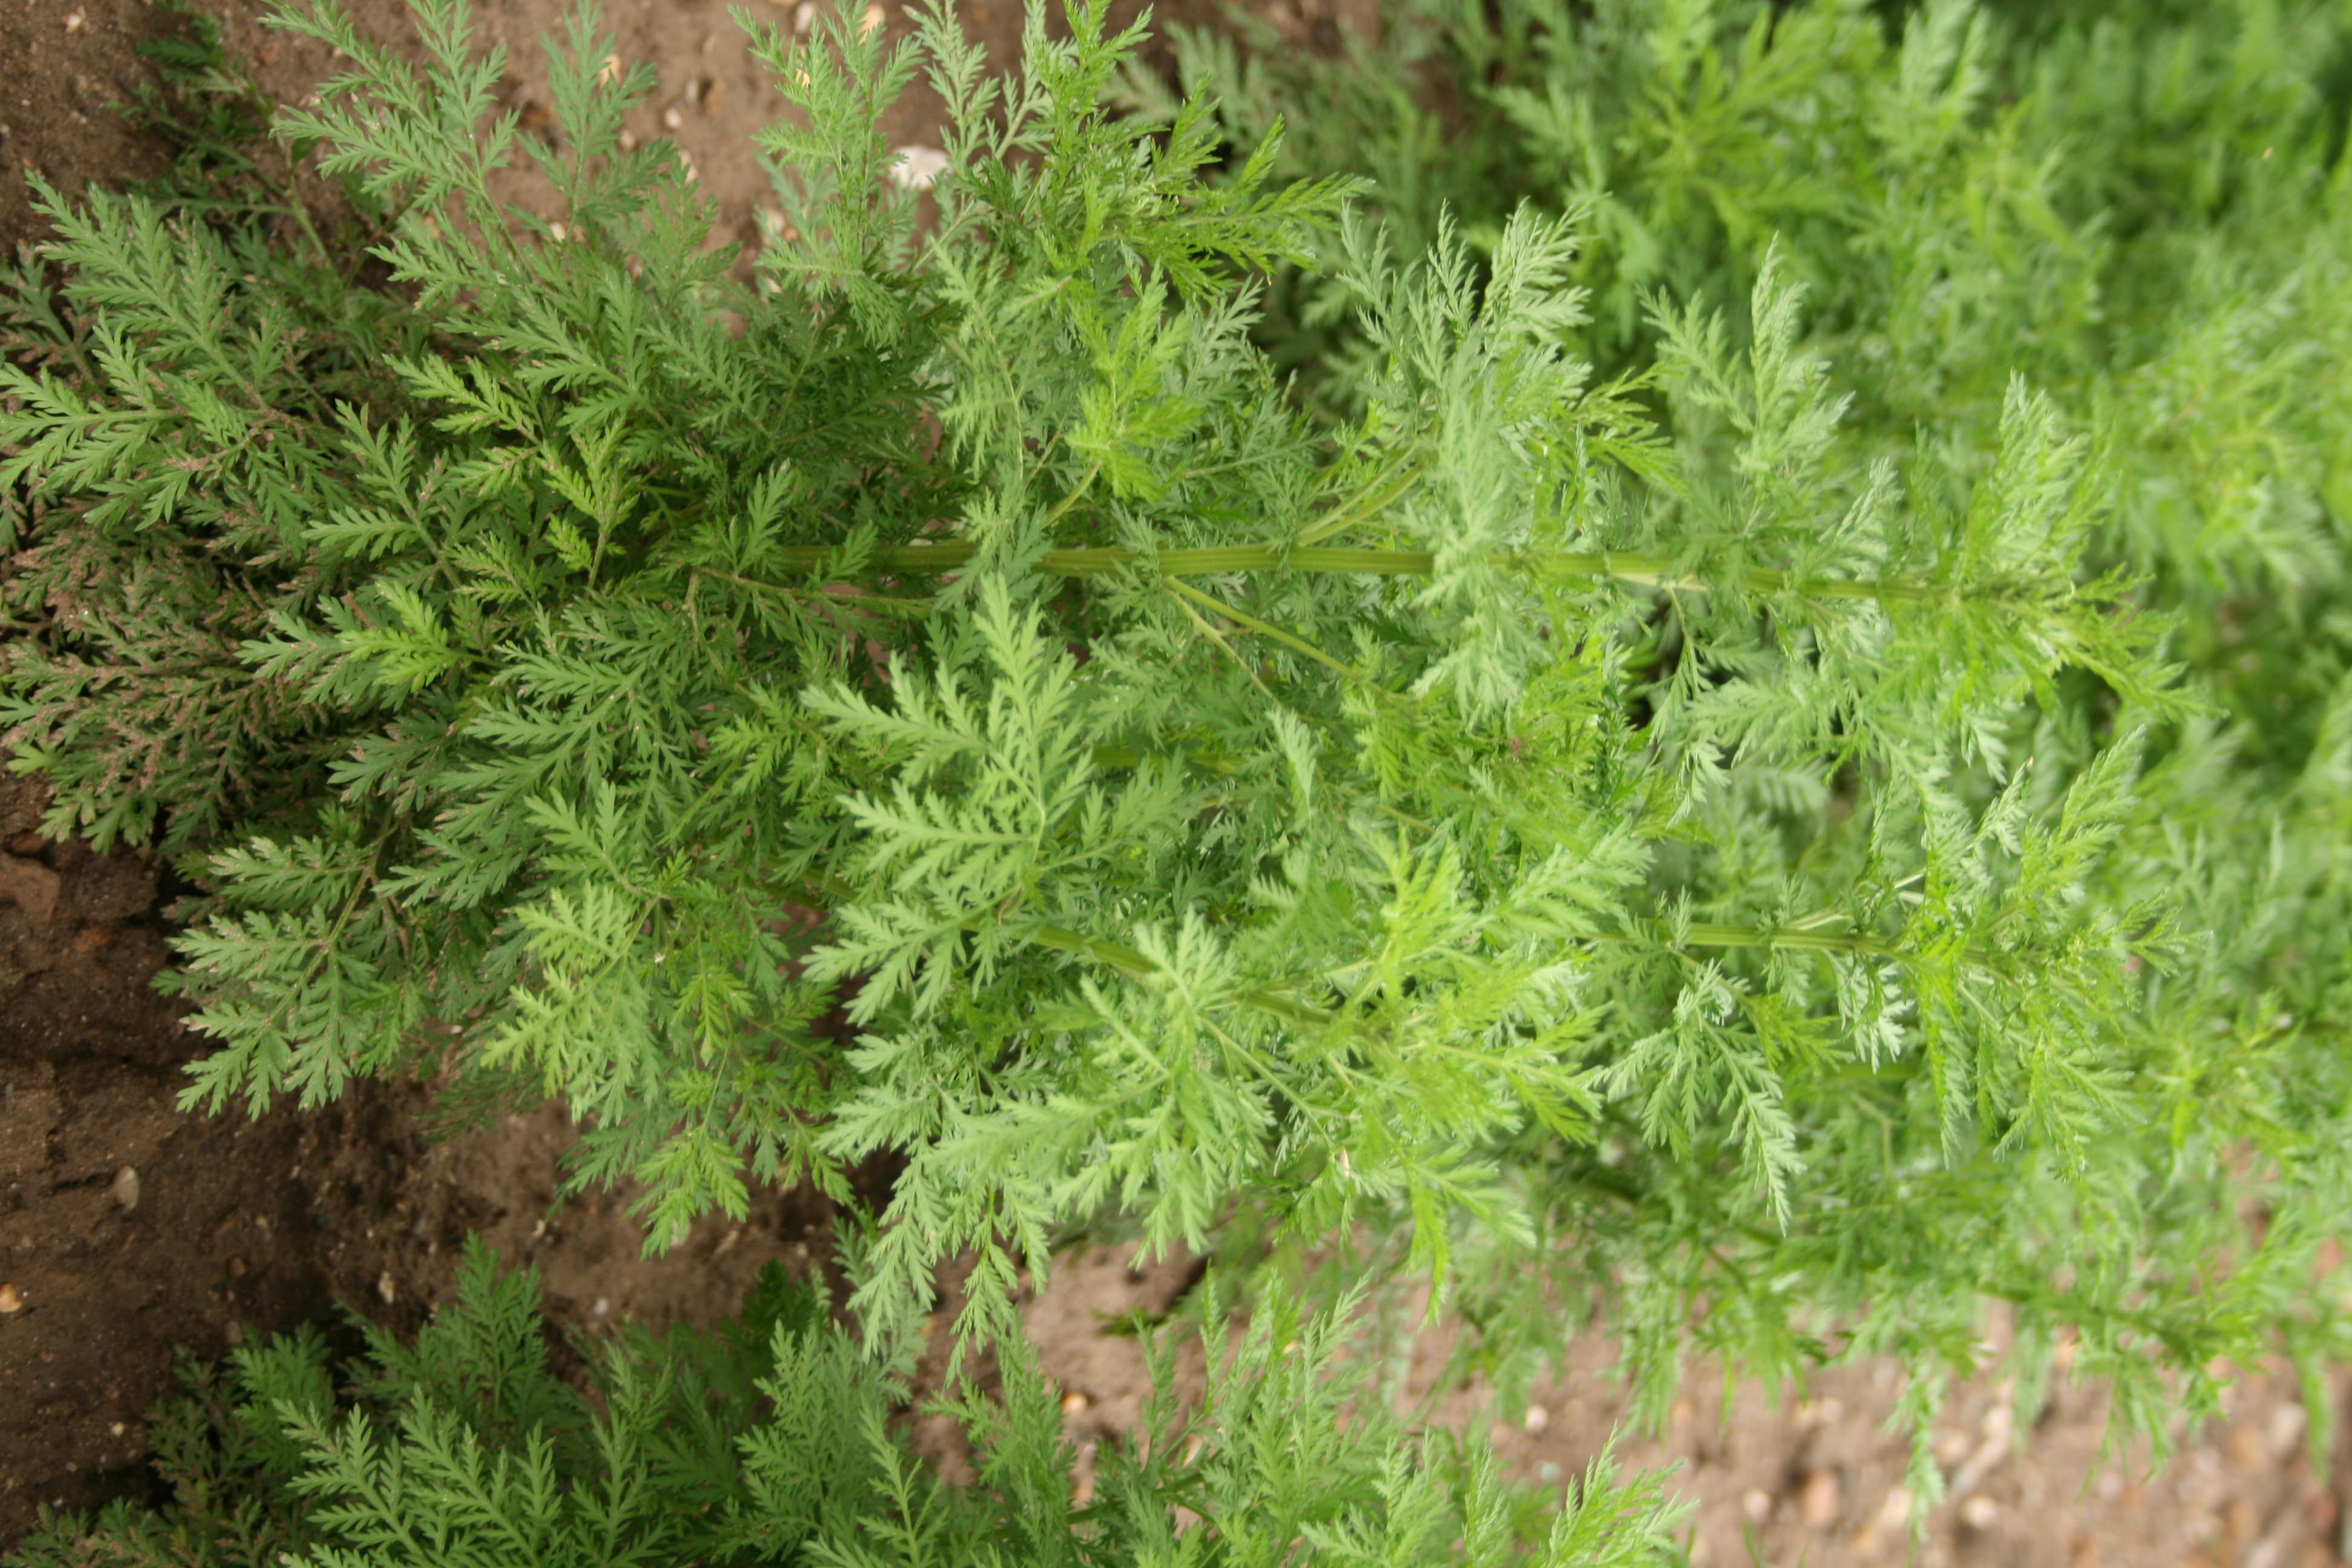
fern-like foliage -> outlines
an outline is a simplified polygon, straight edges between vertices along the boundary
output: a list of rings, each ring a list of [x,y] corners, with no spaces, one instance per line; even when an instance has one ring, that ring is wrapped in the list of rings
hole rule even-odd
[[[1208,1343],[1205,1394],[1187,1406],[1173,1396],[1173,1345],[1153,1345],[1156,1389],[1142,1431],[1099,1452],[1091,1497],[1078,1497],[1055,1393],[1024,1355],[1008,1346],[994,1394],[967,1389],[942,1405],[962,1424],[978,1477],[967,1486],[940,1481],[906,1446],[893,1382],[832,1318],[822,1297],[771,1263],[736,1319],[715,1331],[628,1331],[580,1345],[589,1369],[584,1387],[550,1372],[535,1270],[502,1274],[488,1247],[469,1241],[455,1300],[408,1345],[371,1329],[367,1356],[337,1380],[316,1332],[236,1352],[226,1367],[185,1366],[186,1394],[157,1412],[155,1454],[173,1500],[153,1512],[119,1502],[97,1516],[54,1519],[7,1560],[19,1568],[413,1568],[763,1563],[896,1568],[938,1563],[1055,1565],[1453,1563],[1470,1568],[1623,1568],[1667,1560],[1675,1517],[1651,1475],[1622,1479],[1606,1456],[1559,1500],[1503,1486],[1485,1448],[1407,1425],[1389,1391],[1343,1365],[1350,1337],[1342,1319],[1268,1301],[1248,1329]]]
[[[1511,77],[1478,94],[1548,184],[1447,216],[1401,113],[1379,222],[1346,169],[1287,163],[1265,77],[1218,54],[1230,107],[1192,91],[1146,126],[1107,108],[1138,41],[1081,3],[997,79],[943,5],[902,41],[828,20],[804,43],[746,22],[796,113],[766,136],[794,234],[738,289],[673,151],[618,146],[621,112],[644,91],[583,14],[551,57],[561,136],[518,140],[456,0],[425,0],[426,74],[373,49],[333,7],[280,16],[353,62],[279,127],[351,185],[364,233],[293,236],[277,206],[108,196],[50,204],[61,237],[13,279],[0,477],[16,541],[0,715],[17,763],[55,785],[51,829],[161,843],[197,885],[173,984],[215,1041],[189,1103],[328,1098],[355,1072],[450,1068],[473,1089],[544,1089],[587,1123],[578,1177],[644,1179],[656,1246],[757,1178],[824,1184],[879,1151],[902,1156],[853,1305],[878,1345],[914,1330],[945,1257],[974,1258],[964,1333],[1008,1339],[1010,1289],[1076,1225],[1119,1226],[1147,1244],[1412,1265],[1470,1313],[1465,1348],[1510,1380],[1598,1301],[1654,1403],[1694,1342],[1780,1375],[1844,1350],[1903,1354],[1915,1419],[1974,1353],[1982,1300],[2013,1302],[2028,1351],[2071,1331],[2140,1422],[2282,1340],[2315,1367],[2345,1323],[2309,1270],[2343,1176],[2341,1070],[2315,1041],[2342,987],[2329,960],[2272,1028],[2265,963],[2332,931],[2337,883],[2294,857],[2263,883],[2297,910],[2263,926],[2247,879],[2276,815],[2192,824],[2232,764],[2166,606],[2189,563],[2149,550],[2135,503],[2186,470],[2105,403],[2142,371],[2096,375],[2097,225],[2060,219],[2002,149],[2042,144],[1989,107],[1990,34],[1954,6],[1930,6],[1891,45],[1858,5],[1504,9],[1550,97]],[[890,181],[877,116],[919,74],[950,109],[946,170],[925,197]],[[520,150],[562,194],[564,230],[498,207],[489,174]],[[454,1477],[484,1440],[437,1415],[403,1439]],[[2174,388],[2273,327],[2252,321],[2145,373]],[[554,1435],[502,1460],[518,1497],[553,1499]],[[1256,343],[1272,290],[1302,382]],[[359,1487],[383,1447],[333,1459]]]
[[[1325,60],[1259,31],[1178,34],[1178,93],[1213,99],[1239,145],[1303,101],[1281,168],[1375,176],[1377,211],[1412,245],[1457,231],[1496,288],[1528,205],[1577,223],[1585,240],[1564,266],[1594,318],[1567,336],[1602,387],[1660,399],[1677,461],[1605,501],[1593,541],[1664,590],[1616,631],[1649,763],[1675,767],[1685,789],[1652,832],[1651,884],[1668,931],[1740,944],[1671,963],[1626,951],[1606,968],[1623,1031],[1602,1066],[1609,1110],[1596,1156],[1549,1157],[1531,1141],[1509,1162],[1554,1273],[1531,1275],[1508,1249],[1465,1265],[1464,1309],[1507,1366],[1537,1305],[1609,1279],[1653,1398],[1699,1302],[1698,1342],[1788,1370],[1843,1350],[1893,1349],[1914,1362],[1910,1414],[1932,1410],[1942,1365],[1966,1366],[1981,1296],[2003,1300],[2024,1331],[2018,1373],[2037,1388],[2053,1335],[2079,1333],[2074,1363],[2114,1377],[2126,1422],[2158,1435],[2158,1409],[2209,1409],[2213,1385],[2180,1346],[2285,1349],[2311,1376],[2343,1348],[2342,1297],[2315,1248],[2346,1195],[2344,750],[2346,430],[2344,17],[2324,5],[2109,7],[1938,0],[1915,5],[1407,0],[1386,8],[1381,40]],[[1396,358],[1391,335],[1351,313],[1340,240],[1273,284],[1261,337],[1339,430],[1381,405]],[[1130,70],[1121,91],[1147,122],[1173,121],[1170,84]]]

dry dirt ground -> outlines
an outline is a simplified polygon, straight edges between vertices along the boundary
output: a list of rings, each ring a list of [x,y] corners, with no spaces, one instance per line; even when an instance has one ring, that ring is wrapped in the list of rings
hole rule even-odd
[[[168,1387],[175,1346],[215,1356],[247,1334],[341,1321],[340,1303],[384,1323],[411,1328],[451,1289],[456,1246],[469,1229],[543,1271],[554,1316],[582,1333],[619,1322],[707,1322],[729,1311],[762,1263],[824,1268],[831,1212],[807,1194],[761,1193],[742,1225],[709,1217],[676,1252],[647,1261],[624,1192],[549,1213],[568,1129],[551,1107],[436,1143],[420,1131],[418,1089],[365,1084],[331,1109],[201,1118],[173,1108],[183,1065],[202,1048],[147,984],[168,958],[154,869],[135,856],[40,840],[31,790],[0,784],[0,1551],[22,1534],[38,1504],[79,1507],[148,1487],[142,1415]],[[1819,1373],[1802,1398],[1774,1408],[1744,1384],[1726,1407],[1718,1374],[1696,1373],[1664,1429],[1620,1449],[1629,1465],[1679,1465],[1674,1486],[1694,1503],[1689,1552],[1695,1564],[2032,1564],[2309,1568],[2339,1562],[2346,1471],[2315,1472],[2304,1455],[2307,1415],[2291,1381],[2258,1368],[2236,1389],[2225,1421],[2191,1434],[2160,1475],[2101,1455],[2105,1407],[2095,1388],[2064,1387],[2038,1421],[2021,1426],[2007,1386],[1989,1377],[1956,1397],[1933,1438],[1952,1496],[1932,1513],[1916,1559],[1906,1526],[1902,1441],[1885,1432],[1894,1369],[1867,1362]],[[142,0],[0,0],[0,247],[38,237],[27,173],[70,191],[155,170],[157,149],[125,132],[106,107],[147,73],[132,47],[171,24]],[[624,58],[656,64],[665,85],[629,128],[640,140],[673,136],[719,206],[719,239],[761,244],[766,186],[748,138],[782,106],[725,8],[712,0],[619,0],[605,9]],[[1180,1259],[1132,1272],[1118,1253],[1098,1248],[1069,1257],[1027,1314],[1043,1368],[1062,1385],[1083,1477],[1095,1446],[1121,1440],[1146,1390],[1139,1347],[1101,1326],[1135,1309],[1161,1312],[1193,1277]],[[1607,1342],[1594,1337],[1563,1347],[1567,1374],[1498,1419],[1473,1389],[1443,1404],[1446,1420],[1486,1422],[1512,1470],[1541,1487],[1564,1485],[1600,1447],[1623,1409]],[[533,43],[559,14],[551,0],[493,0],[478,6],[482,42],[509,49],[505,101],[527,116],[544,111],[547,71]],[[280,100],[297,100],[329,65],[321,48],[260,29],[252,0],[213,6]],[[1329,47],[1335,26],[1364,26],[1368,0],[1258,0],[1299,47]],[[1016,0],[964,0],[966,23],[1004,60],[1021,20]],[[384,0],[359,0],[352,7],[367,36],[406,47],[403,13]],[[894,144],[933,142],[932,105],[917,96],[887,126]],[[917,1423],[923,1445],[952,1468],[957,1456],[937,1422]],[[1181,0],[1159,16],[1213,21],[1213,0]],[[790,31],[797,10],[749,0],[751,15]],[[1418,1363],[1424,1386],[1441,1356],[1441,1331]]]

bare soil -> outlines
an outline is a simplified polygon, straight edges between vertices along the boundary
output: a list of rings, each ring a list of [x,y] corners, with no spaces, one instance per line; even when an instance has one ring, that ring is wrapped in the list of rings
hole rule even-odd
[[[708,1216],[677,1250],[646,1260],[625,1190],[550,1212],[570,1129],[551,1106],[436,1143],[421,1131],[422,1089],[363,1084],[331,1107],[205,1117],[173,1108],[184,1065],[205,1048],[149,984],[169,959],[154,868],[135,855],[39,840],[33,789],[0,783],[0,1552],[32,1525],[37,1506],[87,1508],[114,1495],[151,1491],[142,1416],[168,1388],[176,1351],[213,1357],[249,1335],[343,1321],[343,1309],[411,1329],[452,1289],[456,1247],[468,1230],[543,1271],[551,1314],[583,1334],[623,1321],[708,1323],[732,1310],[761,1264],[824,1268],[831,1209],[808,1193],[760,1192],[743,1224]],[[2105,1411],[2095,1388],[2066,1386],[2036,1421],[2021,1426],[2010,1388],[1988,1375],[1952,1402],[1933,1439],[1949,1492],[1916,1552],[1905,1522],[1904,1442],[1884,1430],[1895,1387],[1892,1367],[1870,1362],[1820,1373],[1801,1399],[1777,1407],[1702,1369],[1661,1432],[1623,1445],[1623,1463],[1680,1466],[1675,1487],[1692,1501],[1692,1563],[2002,1564],[2313,1568],[2340,1562],[2346,1471],[2317,1472],[2305,1456],[2307,1414],[2292,1380],[2260,1368],[2234,1391],[2225,1421],[2183,1436],[2171,1465],[2152,1478],[2128,1454],[2100,1466]],[[106,110],[148,74],[132,47],[173,24],[141,0],[0,0],[0,248],[40,237],[27,173],[67,190],[157,172],[163,156]],[[763,243],[767,184],[748,141],[782,105],[717,0],[620,0],[606,11],[625,58],[655,63],[665,85],[629,128],[640,141],[672,136],[720,207],[717,242]],[[1181,1258],[1131,1271],[1120,1253],[1096,1247],[1068,1257],[1026,1313],[1041,1365],[1060,1385],[1085,1487],[1095,1449],[1131,1429],[1147,1389],[1139,1346],[1104,1327],[1132,1310],[1162,1313],[1194,1277]],[[1444,1419],[1486,1423],[1511,1471],[1543,1487],[1566,1486],[1601,1448],[1625,1409],[1609,1342],[1594,1336],[1564,1347],[1568,1374],[1499,1419],[1473,1389],[1444,1400]],[[509,48],[505,100],[528,117],[544,112],[546,68],[534,43],[563,9],[552,0],[495,0],[478,6],[482,42]],[[254,0],[215,5],[276,97],[296,102],[331,65],[321,48],[260,29]],[[1253,6],[1304,47],[1329,47],[1335,25],[1364,26],[1370,0],[1262,0]],[[1011,57],[1021,18],[1016,0],[965,0],[965,21],[1001,63]],[[351,7],[366,35],[414,54],[399,5],[358,0]],[[935,143],[934,104],[913,97],[887,127],[894,145]],[[918,1417],[918,1440],[950,1470],[961,1463],[950,1430]],[[1159,17],[1213,22],[1215,0],[1178,0]],[[1415,1365],[1425,1389],[1444,1350],[1442,1325]],[[751,0],[750,10],[791,31],[797,9]]]

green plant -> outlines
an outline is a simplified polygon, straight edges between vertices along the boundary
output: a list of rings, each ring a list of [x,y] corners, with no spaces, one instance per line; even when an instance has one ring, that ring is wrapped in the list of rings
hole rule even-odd
[[[2345,733],[2347,354],[2344,76],[2352,47],[2340,11],[2323,5],[1910,5],[1404,0],[1387,8],[1381,42],[1324,60],[1238,16],[1232,33],[1178,32],[1178,89],[1216,98],[1227,134],[1245,143],[1281,109],[1306,106],[1279,168],[1374,174],[1377,211],[1408,237],[1454,224],[1484,248],[1528,205],[1572,216],[1590,237],[1570,265],[1596,318],[1575,340],[1602,374],[1657,382],[1675,443],[1719,495],[1746,466],[1715,388],[1692,381],[1689,319],[1664,299],[1738,299],[1773,274],[1802,282],[1808,316],[1791,338],[1761,302],[1731,342],[1822,361],[1841,416],[1821,437],[1826,471],[1892,464],[1910,486],[1972,505],[2003,493],[2020,377],[2083,447],[2069,506],[2083,580],[2126,574],[2122,602],[2167,621],[2159,647],[2181,672],[2168,715],[2079,658],[2024,705],[2006,753],[2034,766],[2033,798],[2137,731],[2144,737],[2128,819],[2084,887],[2085,908],[2168,907],[2178,941],[2163,961],[2135,968],[2130,1005],[2100,1023],[2072,1105],[1987,1165],[1903,1142],[1927,1126],[1924,1105],[1864,1110],[1887,1139],[1866,1184],[1808,1185],[1852,1218],[1801,1217],[1778,1239],[1735,1217],[1689,1224],[1711,1200],[1645,1159],[1634,1139],[1604,1199],[1552,1173],[1530,1178],[1531,1206],[1556,1226],[1538,1256],[1575,1259],[1551,1281],[1497,1268],[1458,1307],[1507,1356],[1528,1300],[1628,1268],[1683,1285],[1625,1303],[1653,1351],[1681,1332],[1701,1300],[1715,1321],[1700,1336],[1739,1354],[1776,1342],[1790,1361],[1922,1336],[1968,1365],[1971,1292],[1921,1290],[1920,1276],[1954,1266],[2016,1310],[2032,1343],[2071,1321],[2131,1426],[2154,1430],[2174,1396],[2210,1397],[2187,1348],[2243,1334],[2242,1357],[2284,1347],[2311,1375],[2342,1347],[2341,1279],[2319,1279],[2320,1241],[2343,1206],[2347,892]],[[1325,268],[1279,275],[1261,334],[1331,418],[1354,417],[1377,356]],[[2065,1126],[2098,1126],[2086,1170],[2042,1186],[2025,1150],[2065,1146]],[[1795,1118],[1815,1170],[1866,1146],[1816,1132],[1838,1110],[1814,1104]],[[1150,121],[1171,112],[1166,83],[1131,69],[1123,94]],[[1816,1341],[1779,1303],[1842,1296]],[[1761,856],[1728,872],[1775,875],[1790,862],[1744,826],[1734,838]],[[1961,1306],[1937,1327],[1889,1303]],[[1625,1231],[1670,1214],[1648,1246],[1623,1246]],[[1753,675],[1744,664],[1710,699],[1728,701]],[[2189,1371],[2170,1389],[2150,1373],[2167,1361]],[[1849,787],[1831,776],[1827,818]]]
[[[644,1179],[656,1246],[754,1176],[840,1185],[846,1163],[886,1149],[906,1162],[860,1255],[856,1311],[878,1346],[904,1342],[949,1253],[977,1258],[964,1328],[1002,1338],[1010,1285],[1076,1225],[1339,1272],[1410,1262],[1466,1314],[1465,1347],[1507,1384],[1598,1307],[1655,1410],[1693,1342],[1780,1378],[1850,1351],[1905,1357],[1919,1496],[1936,1495],[1924,1429],[1947,1373],[1974,1365],[1984,1298],[2012,1303],[2029,1378],[2063,1331],[2140,1425],[2211,1396],[2210,1362],[2286,1347],[2315,1373],[2343,1328],[2311,1265],[2343,1183],[2333,960],[2296,980],[2291,1028],[2224,919],[2264,898],[2247,817],[2179,837],[2225,761],[2206,704],[2166,656],[2165,562],[2120,552],[2111,426],[2024,383],[1990,336],[1923,436],[1841,386],[1806,321],[1860,310],[1823,237],[1690,217],[1713,271],[1601,274],[1597,329],[1576,286],[1633,232],[1598,202],[1431,220],[1406,260],[1331,174],[1282,186],[1275,125],[1202,179],[1230,129],[1196,93],[1148,132],[1103,107],[1135,40],[1078,5],[1060,43],[1034,11],[1023,74],[995,81],[943,9],[902,44],[832,23],[801,47],[748,23],[799,117],[765,133],[793,233],[740,289],[669,148],[618,149],[622,106],[645,89],[582,17],[553,60],[559,141],[544,147],[497,117],[455,0],[419,7],[436,68],[420,82],[328,10],[284,17],[355,62],[280,126],[352,184],[357,237],[278,236],[279,216],[94,195],[12,285],[0,481],[15,546],[1,718],[17,762],[55,786],[51,830],[160,843],[194,883],[175,985],[216,1041],[188,1100],[332,1096],[353,1072],[449,1070],[468,1091],[560,1093],[586,1124],[579,1179]],[[948,169],[926,200],[891,182],[876,117],[919,68],[949,107]],[[1293,324],[1318,343],[1303,400],[1252,342],[1262,272],[1322,255],[1326,272]],[[1717,80],[1712,12],[1683,6],[1650,44],[1675,80]],[[489,174],[520,152],[553,184],[563,227],[499,206]],[[2340,931],[2332,883],[2295,895],[2294,931]],[[1861,12],[1800,7],[1780,26],[1860,37]]]
[[[1605,1456],[1554,1504],[1501,1485],[1484,1449],[1405,1429],[1384,1390],[1339,1364],[1347,1335],[1338,1320],[1274,1307],[1241,1333],[1207,1345],[1207,1388],[1195,1406],[1181,1410],[1172,1394],[1173,1347],[1153,1347],[1156,1394],[1135,1442],[1101,1448],[1089,1497],[1076,1496],[1056,1393],[1025,1359],[1008,1353],[995,1395],[967,1389],[943,1406],[958,1417],[972,1449],[973,1482],[943,1483],[908,1449],[893,1415],[903,1392],[832,1320],[821,1297],[770,1263],[736,1319],[715,1331],[630,1330],[581,1342],[585,1387],[551,1373],[536,1270],[501,1276],[488,1247],[469,1242],[455,1300],[408,1346],[373,1327],[340,1400],[316,1331],[235,1352],[226,1368],[185,1367],[188,1394],[160,1408],[153,1425],[157,1469],[174,1486],[174,1502],[152,1513],[119,1502],[96,1517],[53,1520],[8,1560],[24,1568],[340,1568],[797,1563],[869,1568],[932,1564],[1176,1565],[1518,1562],[1595,1568],[1658,1561],[1673,1518],[1651,1477],[1622,1483]]]

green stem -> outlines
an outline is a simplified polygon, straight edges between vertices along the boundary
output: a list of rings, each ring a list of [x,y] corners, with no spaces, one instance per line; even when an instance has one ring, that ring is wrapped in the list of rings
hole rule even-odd
[[[1326,666],[1348,680],[1380,690],[1360,672],[1342,664],[1302,638],[1240,611],[1170,576],[1164,584],[1173,592],[1230,619],[1247,629],[1271,638]]]
[[[1672,929],[1661,922],[1643,936],[1607,932],[1586,933],[1583,939],[1628,945],[1653,940],[1676,948],[1754,949],[1821,952],[1890,959],[1908,963],[1919,955],[1885,940],[1857,933],[1843,933],[1792,927],[1766,928],[1695,921],[1685,928],[1679,940],[1671,940]],[[1966,955],[1970,962],[1981,965],[1994,964],[2000,955],[1992,948],[1970,947]]]
[[[1375,515],[1403,496],[1419,481],[1426,464],[1421,460],[1393,464],[1372,489],[1337,508],[1300,531],[1293,545],[1299,547],[1313,546]]]
[[[1433,552],[1319,546],[1240,545],[1159,551],[1148,563],[1167,577],[1281,570],[1381,575],[1433,575],[1436,566]],[[1668,559],[1656,554],[1605,552],[1496,553],[1496,563],[1550,577],[1614,580],[1673,592],[1706,592],[1712,584],[1693,575],[1667,577]],[[1775,569],[1749,566],[1740,575],[1750,593],[1773,594],[1794,591],[1810,596],[1915,604],[1947,603],[1956,595],[1952,587],[1916,578],[1855,579],[1800,579]],[[959,540],[883,547],[876,552],[876,570],[897,574],[950,573],[970,564],[976,547]],[[1066,576],[1104,575],[1148,564],[1141,552],[1117,546],[1050,549],[1035,563],[1039,570]],[[775,555],[803,570],[820,570],[835,553],[822,545],[780,549]]]

